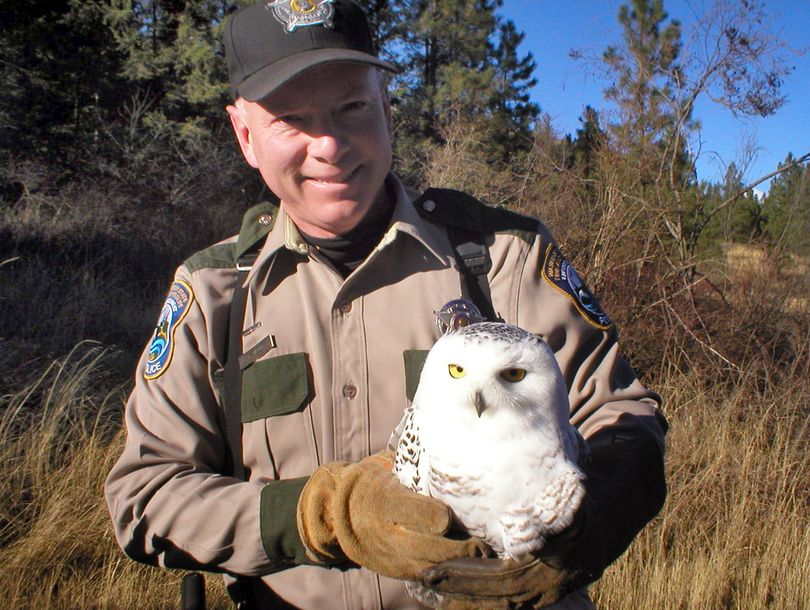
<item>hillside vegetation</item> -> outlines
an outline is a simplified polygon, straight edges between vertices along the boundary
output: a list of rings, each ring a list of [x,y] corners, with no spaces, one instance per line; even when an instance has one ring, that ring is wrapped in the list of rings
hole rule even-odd
[[[535,62],[517,51],[522,37],[514,24],[497,17],[498,0],[427,3],[381,0],[373,27],[387,57],[405,70],[392,84],[397,170],[411,185],[461,188],[487,202],[542,218],[619,326],[622,348],[646,384],[661,393],[670,428],[667,459],[669,498],[662,512],[592,590],[598,605],[610,609],[802,609],[810,598],[810,172],[807,154],[787,155],[760,201],[734,163],[721,184],[698,181],[694,169],[701,133],[692,113],[696,99],[715,99],[743,116],[778,112],[785,46],[768,30],[763,2],[716,0],[690,32],[667,15],[660,0],[633,0],[618,14],[626,35],[601,57],[615,84],[605,93],[606,110],[583,109],[581,130],[563,136],[527,97]],[[10,608],[178,608],[182,572],[148,568],[127,560],[114,543],[101,485],[123,444],[121,417],[139,353],[149,337],[174,269],[195,250],[236,232],[243,210],[271,194],[242,161],[226,125],[223,65],[215,45],[227,2],[132,2],[67,0],[53,3],[4,2],[0,8],[7,30],[0,45],[0,432],[0,606]],[[207,577],[209,608],[229,607],[219,576]],[[716,49],[716,55],[697,57],[697,49]]]

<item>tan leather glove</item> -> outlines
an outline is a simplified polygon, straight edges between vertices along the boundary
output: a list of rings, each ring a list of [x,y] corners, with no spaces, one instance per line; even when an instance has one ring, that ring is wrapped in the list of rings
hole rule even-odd
[[[443,610],[506,610],[512,608],[541,608],[557,601],[567,591],[564,587],[570,576],[566,570],[558,569],[538,558],[534,558],[525,562],[519,562],[512,559],[480,559],[460,558],[445,562],[423,572],[422,583],[441,595],[439,608]]]
[[[413,492],[399,482],[392,473],[393,452],[382,452],[352,464],[333,462],[317,469],[304,487],[297,504],[297,522],[299,534],[309,557],[318,563],[338,563],[346,559],[385,576],[407,580],[418,580],[425,569],[451,558],[484,556],[484,545],[477,539],[454,540],[445,536],[452,524],[452,513],[446,505],[434,499]]]

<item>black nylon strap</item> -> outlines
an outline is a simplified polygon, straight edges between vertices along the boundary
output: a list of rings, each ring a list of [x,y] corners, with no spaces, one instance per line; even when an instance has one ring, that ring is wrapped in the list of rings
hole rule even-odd
[[[241,354],[241,337],[247,298],[247,290],[244,285],[249,269],[239,272],[230,307],[228,329],[228,342],[226,359],[224,367],[224,404],[227,444],[231,465],[231,475],[239,479],[244,479],[244,471],[241,440],[242,433],[241,412],[241,382],[242,372],[238,362]]]
[[[462,296],[473,303],[487,320],[502,322],[494,310],[487,274],[491,269],[492,263],[485,237],[486,218],[483,212],[487,209],[485,205],[466,193],[451,189],[429,188],[413,203],[418,213],[427,220],[443,225],[447,232],[459,270]]]
[[[459,269],[460,273],[462,296],[470,300],[489,321],[503,321],[496,313],[493,306],[491,292],[487,276],[492,266],[488,248],[485,242],[483,233],[451,226],[446,226],[447,230]]]

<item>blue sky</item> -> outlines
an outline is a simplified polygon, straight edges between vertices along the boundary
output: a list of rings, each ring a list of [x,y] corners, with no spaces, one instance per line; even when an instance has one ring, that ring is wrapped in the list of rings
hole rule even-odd
[[[538,82],[531,96],[552,119],[552,123],[561,135],[576,132],[583,107],[588,104],[598,109],[608,107],[602,94],[607,83],[599,65],[570,58],[569,53],[573,49],[597,58],[607,46],[619,42],[621,30],[617,17],[622,0],[577,0],[573,2],[554,0],[505,0],[501,15],[513,21],[526,36],[520,52],[532,52],[537,65],[535,73]],[[735,161],[739,167],[747,141],[756,144],[756,156],[746,167],[745,178],[751,180],[774,170],[790,151],[796,156],[810,151],[810,53],[789,57],[789,63],[796,68],[784,82],[783,93],[788,97],[785,105],[772,117],[740,120],[715,104],[704,101],[696,109],[694,116],[702,125],[700,137],[702,143],[697,168],[699,180],[720,181],[728,163]],[[794,49],[810,48],[810,0],[767,0],[766,5],[773,29]],[[664,5],[670,17],[681,21],[686,32],[695,14],[710,4],[710,0],[665,0]],[[767,183],[760,188],[767,190]]]

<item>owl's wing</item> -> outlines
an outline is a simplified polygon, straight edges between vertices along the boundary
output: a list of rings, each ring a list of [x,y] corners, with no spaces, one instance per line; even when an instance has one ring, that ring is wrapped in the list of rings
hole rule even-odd
[[[566,454],[569,460],[580,465],[586,463],[590,460],[590,449],[585,440],[574,426],[570,425],[563,431],[563,441],[565,448]]]
[[[413,409],[412,405],[409,405],[405,410],[401,419],[389,437],[387,445],[387,450],[396,451],[401,437],[407,422]]]
[[[537,479],[525,489],[531,495],[521,497],[504,512],[499,519],[503,530],[505,551],[513,557],[518,558],[528,553],[534,553],[540,550],[549,536],[560,533],[573,522],[573,518],[584,496],[584,476],[577,466],[564,458],[561,450],[552,458],[543,460],[534,471]]]
[[[427,494],[427,481],[419,474],[425,471],[427,458],[420,442],[418,422],[411,405],[406,411],[403,420],[402,429],[397,446],[394,471],[401,483],[418,493]]]

